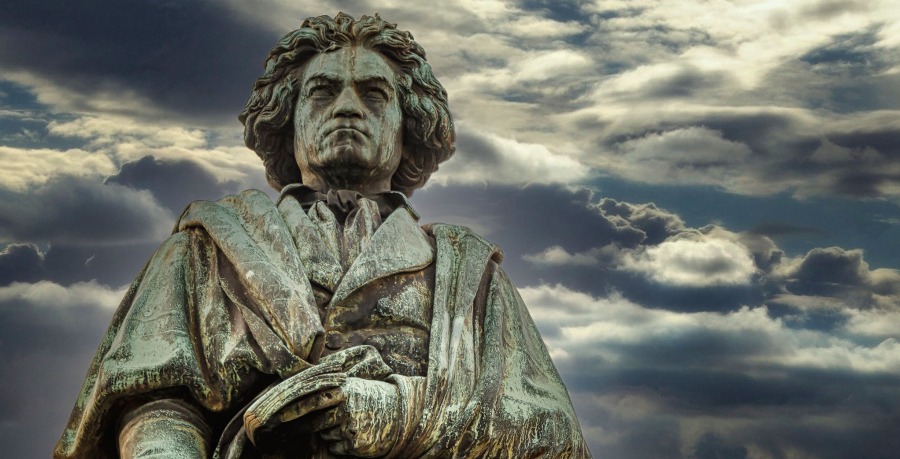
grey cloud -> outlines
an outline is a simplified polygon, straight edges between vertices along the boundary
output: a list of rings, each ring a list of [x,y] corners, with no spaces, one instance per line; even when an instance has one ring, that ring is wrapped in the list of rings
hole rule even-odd
[[[606,217],[596,209],[592,192],[583,188],[570,190],[563,186],[535,184],[525,187],[518,187],[502,185],[488,185],[482,188],[458,186],[433,186],[417,192],[414,202],[426,220],[430,220],[447,217],[447,212],[486,216],[503,215],[502,226],[492,230],[488,234],[513,253],[532,253],[543,244],[553,245],[557,241],[570,248],[585,249],[615,241],[626,246],[634,246],[646,237],[640,230]],[[551,214],[553,219],[547,220]]]
[[[865,366],[868,352],[878,351],[877,343],[844,342],[826,333],[794,330],[767,316],[763,309],[748,310],[722,315],[706,313],[700,316],[660,312],[641,306],[620,306],[617,299],[585,306],[579,297],[553,306],[567,332],[549,337],[552,350],[562,345],[568,352],[556,362],[574,398],[584,424],[596,434],[591,444],[595,456],[652,457],[668,445],[682,445],[671,449],[663,457],[691,458],[705,451],[716,450],[738,452],[743,447],[781,457],[789,450],[817,458],[851,458],[855,449],[866,457],[890,458],[892,451],[880,445],[895,444],[894,431],[898,417],[900,388],[895,365],[887,363],[882,370],[859,370],[856,365]],[[843,363],[821,362],[831,354],[820,350],[832,346]],[[588,326],[594,330],[590,337],[572,330]],[[819,437],[826,432],[832,444],[824,445]],[[539,306],[536,321],[544,318]],[[891,353],[893,348],[889,342],[884,352]],[[812,352],[811,358],[795,358]]]
[[[4,234],[17,240],[34,242],[9,245],[0,255],[0,286],[15,281],[33,281],[44,279],[66,284],[94,279],[110,285],[122,285],[132,281],[157,245],[170,233],[176,217],[190,201],[201,199],[216,200],[227,194],[239,191],[236,182],[221,182],[200,165],[190,160],[169,161],[146,157],[124,164],[118,173],[110,177],[102,184],[93,179],[63,177],[25,194],[2,191],[9,196],[8,204],[0,206],[0,218]],[[32,243],[42,244],[42,250]]]
[[[812,250],[805,255],[799,265],[788,274],[788,278],[801,282],[816,283],[820,284],[824,283],[848,285],[863,285],[869,282],[869,265],[863,261],[862,250],[847,250],[837,247],[828,248],[817,248]]]
[[[610,71],[613,83],[597,81],[597,91],[591,98],[595,109],[572,117],[577,131],[565,125],[560,128],[576,137],[586,133],[595,143],[582,147],[589,151],[597,149],[598,165],[610,173],[641,183],[711,184],[730,192],[757,195],[786,191],[802,197],[819,195],[873,198],[896,197],[900,180],[897,158],[900,137],[894,112],[900,104],[900,75],[891,70],[900,64],[895,48],[881,44],[889,33],[875,20],[853,32],[835,35],[826,44],[789,55],[772,65],[757,83],[740,82],[740,75],[719,69],[700,69],[689,60],[675,57],[685,49],[702,46],[698,41],[680,35],[671,27],[660,27],[647,34],[635,34],[642,40],[651,36],[647,43],[632,43],[620,29],[648,27],[641,10],[626,14],[611,14],[608,19],[598,19],[598,36],[589,44],[598,62],[608,58],[623,65]],[[727,147],[695,139],[693,149],[684,150],[673,144],[674,137],[661,146],[657,166],[644,176],[631,170],[626,161],[618,162],[627,144],[656,135],[699,127],[719,134],[722,140],[749,147],[748,155],[731,165]],[[709,168],[709,161],[698,161],[690,152],[708,152],[730,165],[723,170]],[[845,150],[830,161],[820,161],[815,154],[828,143]],[[819,13],[798,13],[818,15],[839,14],[856,8],[824,2]],[[628,71],[638,71],[641,64],[656,69],[636,76],[617,89],[618,77]],[[614,110],[611,123],[604,113],[608,103],[627,113],[624,117]],[[617,44],[628,57],[606,56]],[[703,45],[728,53],[725,44],[710,42]],[[583,100],[565,107],[571,113],[579,113]],[[865,112],[882,109],[882,118],[875,120]],[[610,36],[611,44],[600,41],[603,33]],[[673,100],[684,97],[689,101],[682,106]],[[657,46],[669,39],[679,45]],[[661,110],[657,102],[660,98],[668,99]],[[655,41],[653,33],[667,38]],[[866,149],[874,153],[862,158]]]
[[[654,203],[638,204],[623,203],[610,198],[602,198],[596,206],[607,216],[617,216],[626,220],[634,227],[644,232],[645,237],[641,242],[646,245],[656,245],[673,235],[687,231],[684,223],[679,216],[658,208]]]
[[[45,275],[41,278],[67,285],[76,282],[85,282],[93,279],[108,285],[124,285],[130,283],[137,275],[156,248],[162,242],[163,236],[159,239],[143,243],[126,244],[107,246],[87,246],[75,244],[55,244],[50,247],[45,254],[43,262]]]
[[[11,457],[47,457],[61,432],[72,408],[85,373],[112,313],[111,307],[121,293],[95,283],[77,284],[67,287],[47,282],[32,284],[15,284],[0,288],[0,347],[0,378],[5,382],[0,389],[0,418],[5,426],[0,431],[0,441],[4,446],[4,454]]]
[[[784,255],[784,251],[779,248],[771,238],[751,230],[747,232],[738,233],[737,241],[746,247],[750,252],[753,258],[755,266],[765,273],[771,272],[773,268],[779,265],[783,259]],[[705,233],[716,231],[719,227],[706,227],[699,230]]]
[[[522,0],[517,2],[520,7],[527,11],[531,11],[539,14],[543,17],[547,17],[559,21],[578,21],[583,20],[584,16],[581,8],[582,6],[581,2],[573,0]]]
[[[858,71],[865,67],[874,67],[883,69],[886,63],[882,61],[883,56],[879,55],[873,47],[878,41],[878,33],[883,25],[875,25],[865,30],[849,34],[842,34],[832,38],[832,42],[827,45],[811,50],[799,57],[800,61],[808,63],[814,66],[822,64],[844,64],[844,67],[828,67],[832,71]]]
[[[602,11],[591,17],[596,28],[584,42],[593,47],[605,74],[616,73],[648,63],[663,57],[674,57],[692,47],[705,45],[712,46],[716,44],[711,35],[705,31],[694,27],[675,27],[655,21],[651,23],[637,19],[646,12],[646,8],[626,6]],[[596,7],[603,8],[601,3]]]
[[[11,244],[6,246],[0,253],[0,286],[6,285],[12,282],[32,282],[44,277],[44,254],[35,244],[25,244]]]
[[[682,98],[703,96],[724,87],[728,90],[735,83],[728,73],[720,71],[703,71],[696,68],[686,67],[673,76],[667,78],[648,82],[646,90],[640,95],[645,98]]]
[[[861,250],[847,250],[836,247],[814,249],[799,259],[788,258],[776,243],[757,229],[738,233],[713,225],[695,229],[686,226],[679,216],[649,203],[635,204],[604,198],[593,204],[590,195],[585,195],[584,205],[594,208],[597,214],[570,215],[567,219],[549,224],[568,228],[579,227],[587,218],[605,220],[610,227],[618,228],[627,238],[597,234],[578,241],[561,239],[551,231],[535,231],[527,237],[532,241],[544,241],[542,246],[514,244],[504,265],[521,285],[534,285],[538,283],[559,283],[597,295],[613,290],[640,304],[675,311],[734,311],[745,305],[769,305],[772,316],[783,318],[793,327],[835,331],[846,325],[852,309],[876,307],[883,308],[900,303],[900,274],[890,269],[870,270]],[[735,249],[731,243],[743,248],[753,261],[751,267],[739,260],[723,257]],[[724,277],[720,283],[712,280],[732,269],[737,276],[755,267],[756,271],[739,283]],[[534,211],[533,220],[538,221],[540,209],[523,205],[517,212]],[[695,283],[702,271],[707,281]],[[783,231],[810,231],[803,228],[788,228]],[[696,241],[695,245],[678,241]]]
[[[805,6],[800,12],[801,16],[807,16],[816,19],[830,19],[836,16],[846,13],[865,11],[869,9],[869,5],[864,2],[847,2],[839,0],[821,0]]]
[[[786,308],[786,312],[796,314],[789,318],[806,327],[832,329],[844,324],[849,320],[853,310],[882,309],[896,309],[900,303],[900,272],[894,269],[884,269],[871,270],[865,261],[861,250],[846,250],[838,247],[814,248],[799,259],[780,268],[772,279],[784,286],[781,293],[773,296],[769,301],[776,308]]]
[[[23,192],[0,190],[0,235],[19,241],[42,243],[64,243],[102,246],[162,239],[175,221],[172,213],[160,207],[157,201],[148,192],[142,192],[117,184],[101,184],[91,179],[66,176],[59,176],[36,188]]]
[[[193,123],[232,120],[245,101],[253,82],[260,72],[262,59],[279,36],[275,33],[241,19],[213,2],[163,3],[144,0],[124,3],[112,1],[93,2],[90,6],[63,1],[5,3],[0,16],[0,61],[5,69],[31,71],[55,84],[81,94],[98,94],[105,91],[134,91],[178,117],[191,118]]]
[[[708,432],[703,434],[694,446],[692,457],[695,459],[746,459],[748,456],[748,449],[744,446],[729,441],[711,432]]]
[[[165,207],[174,214],[180,213],[192,200],[216,200],[227,194],[238,192],[239,183],[233,182],[221,182],[211,173],[198,164],[190,160],[172,161],[159,160],[151,156],[146,156],[136,161],[123,164],[117,174],[107,178],[105,183],[125,185],[138,190],[148,190]]]
[[[810,125],[804,114],[763,110],[756,112],[679,115],[678,119],[649,115],[649,121],[634,125],[623,123],[611,125],[597,138],[598,148],[618,158],[622,155],[637,155],[642,162],[622,163],[609,171],[637,182],[687,185],[702,183],[713,185],[727,191],[753,195],[764,195],[787,191],[797,196],[823,195],[857,197],[888,197],[897,194],[900,181],[900,163],[896,161],[900,132],[886,114],[884,119],[869,119],[865,116],[848,115],[848,120],[840,124],[822,122],[816,126]],[[646,162],[644,169],[636,169]]]

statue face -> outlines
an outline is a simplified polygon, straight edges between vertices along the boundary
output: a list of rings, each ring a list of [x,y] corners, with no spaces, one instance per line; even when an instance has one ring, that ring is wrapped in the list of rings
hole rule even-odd
[[[300,79],[300,90],[294,113],[295,156],[305,184],[317,189],[344,188],[366,192],[389,191],[391,177],[398,167],[402,154],[402,114],[394,81],[394,70],[380,54],[361,47],[351,47],[317,55],[307,64]]]

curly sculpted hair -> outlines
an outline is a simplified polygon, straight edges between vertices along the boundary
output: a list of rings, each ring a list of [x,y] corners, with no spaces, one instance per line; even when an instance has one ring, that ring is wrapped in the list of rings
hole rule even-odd
[[[395,79],[403,118],[404,155],[392,179],[391,188],[410,196],[415,189],[422,187],[441,162],[447,160],[454,152],[455,132],[445,89],[433,75],[424,50],[413,38],[409,32],[397,30],[395,25],[382,20],[379,16],[363,16],[357,20],[342,12],[333,18],[325,16],[306,19],[298,29],[286,34],[268,54],[263,75],[255,81],[251,95],[239,117],[244,126],[244,143],[264,161],[268,183],[279,191],[288,184],[301,182],[301,173],[294,156],[293,112],[299,93],[302,69],[315,55],[350,46],[361,46],[379,53],[387,59],[397,71]]]

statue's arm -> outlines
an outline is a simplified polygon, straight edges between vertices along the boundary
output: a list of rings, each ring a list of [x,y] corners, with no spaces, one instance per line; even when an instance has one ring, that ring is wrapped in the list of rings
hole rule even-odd
[[[121,421],[118,442],[119,457],[124,459],[139,458],[151,458],[157,459],[169,458],[182,459],[206,458],[210,456],[210,430],[200,411],[195,407],[184,401],[177,399],[161,399],[144,404],[126,411]]]

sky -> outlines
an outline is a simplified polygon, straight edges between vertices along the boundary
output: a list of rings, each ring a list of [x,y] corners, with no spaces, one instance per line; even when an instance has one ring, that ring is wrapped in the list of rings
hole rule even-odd
[[[120,298],[187,203],[256,188],[269,192],[260,160],[242,144],[242,127],[236,118],[271,46],[308,16],[375,13],[413,33],[448,92],[457,130],[457,152],[411,200],[425,223],[439,221],[469,226],[505,249],[503,267],[517,285],[567,386],[592,452],[598,458],[772,459],[783,458],[897,458],[900,445],[900,12],[893,1],[632,0],[628,1],[459,0],[443,2],[304,0],[86,1],[47,0],[0,3],[0,381],[0,445],[8,457],[47,458],[67,419],[91,358]]]

